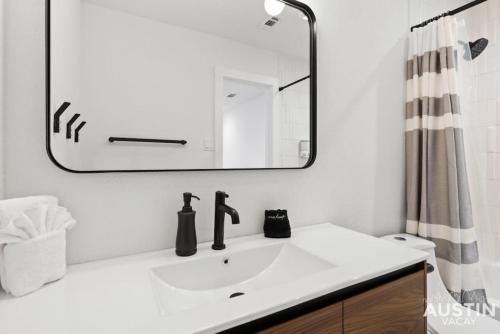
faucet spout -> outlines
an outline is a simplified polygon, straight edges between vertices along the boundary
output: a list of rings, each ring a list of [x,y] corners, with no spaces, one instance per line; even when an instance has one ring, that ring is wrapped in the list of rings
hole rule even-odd
[[[231,214],[230,212],[230,215],[232,219],[232,224],[235,225],[240,224],[240,220],[239,215],[237,211],[233,209],[232,212]]]
[[[231,218],[232,223],[233,225],[241,223],[240,222],[239,215],[237,211],[233,208],[227,205],[224,205],[219,209],[223,210],[224,213],[228,214]]]
[[[225,249],[224,238],[224,223],[225,215],[227,214],[231,216],[232,224],[240,224],[239,213],[233,208],[225,204],[225,199],[229,197],[227,194],[221,191],[216,192],[215,206],[215,210],[214,233],[214,242],[211,249],[217,250],[221,250]]]

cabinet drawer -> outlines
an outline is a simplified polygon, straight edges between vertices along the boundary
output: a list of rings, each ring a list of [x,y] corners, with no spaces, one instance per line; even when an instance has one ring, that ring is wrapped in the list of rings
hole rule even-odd
[[[259,332],[262,334],[288,334],[292,333],[297,334],[341,334],[343,325],[342,312],[342,303],[338,303],[321,309],[299,317],[282,324],[277,325]]]
[[[403,333],[408,334],[426,334],[426,319],[424,316],[426,304],[425,300],[426,290],[426,276],[425,269],[415,273],[386,284],[351,298],[344,301],[344,334],[399,334]]]

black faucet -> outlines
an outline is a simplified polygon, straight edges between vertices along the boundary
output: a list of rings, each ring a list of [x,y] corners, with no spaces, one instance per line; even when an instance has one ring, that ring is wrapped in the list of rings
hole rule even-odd
[[[221,250],[225,249],[224,238],[224,224],[225,214],[229,214],[232,219],[232,224],[240,224],[239,216],[238,212],[234,209],[225,204],[225,199],[229,197],[226,193],[221,191],[217,191],[215,199],[215,210],[214,233],[214,242],[211,249],[217,250]]]

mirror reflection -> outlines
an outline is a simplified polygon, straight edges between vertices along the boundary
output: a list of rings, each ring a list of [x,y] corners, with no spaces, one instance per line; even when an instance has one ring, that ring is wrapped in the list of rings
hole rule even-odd
[[[50,0],[50,66],[49,146],[52,157],[61,167],[74,171],[122,171],[290,168],[308,167],[312,157],[311,90],[311,22],[303,9],[275,0]]]

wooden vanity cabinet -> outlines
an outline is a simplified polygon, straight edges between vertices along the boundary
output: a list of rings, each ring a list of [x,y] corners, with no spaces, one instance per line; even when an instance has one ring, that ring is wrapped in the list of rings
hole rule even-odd
[[[343,307],[341,302],[301,316],[283,323],[264,330],[259,332],[266,334],[288,334],[292,333],[303,334],[343,334]]]
[[[250,324],[245,325],[228,332],[239,333],[285,334],[419,334],[427,334],[427,322],[424,316],[426,304],[426,264],[422,263],[389,275],[325,297],[280,313]]]
[[[343,333],[348,334],[375,334],[379,333],[390,334],[399,334],[403,333],[412,334],[426,334],[426,320],[424,316],[426,304],[425,302],[426,288],[426,275],[424,270],[412,274],[355,296],[348,299],[343,302]]]

